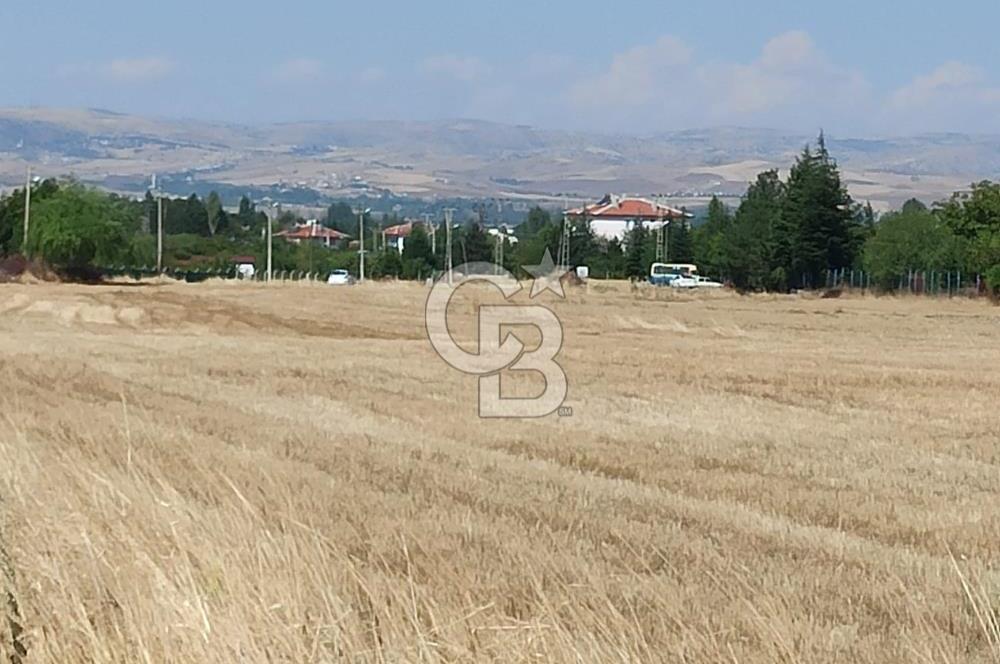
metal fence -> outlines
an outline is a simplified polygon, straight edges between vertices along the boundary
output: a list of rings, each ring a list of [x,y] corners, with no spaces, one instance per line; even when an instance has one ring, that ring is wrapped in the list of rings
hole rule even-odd
[[[163,275],[178,280],[193,283],[214,279],[242,280],[260,282],[266,281],[266,270],[258,270],[252,277],[247,277],[241,274],[236,267],[221,269],[206,268],[204,269],[166,268],[160,273],[155,268],[147,267],[125,267],[119,266],[99,268],[100,273],[108,277],[121,277],[139,280]],[[316,282],[321,281],[325,282],[329,275],[329,272],[311,272],[296,270],[274,270],[273,275],[273,281]]]
[[[947,271],[910,269],[888,281],[877,281],[870,272],[845,268],[826,271],[826,289],[837,289],[905,293],[917,295],[944,296],[945,297],[986,295],[986,287],[981,275],[965,273],[961,271]]]

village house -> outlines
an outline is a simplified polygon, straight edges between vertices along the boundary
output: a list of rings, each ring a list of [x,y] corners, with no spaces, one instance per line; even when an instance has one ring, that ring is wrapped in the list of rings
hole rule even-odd
[[[253,279],[256,273],[256,258],[248,255],[238,255],[231,257],[230,261],[235,267],[237,278],[244,279]]]
[[[280,237],[293,244],[311,243],[329,248],[338,246],[350,237],[336,230],[324,227],[319,221],[314,219],[301,224],[297,224],[295,228],[275,233],[275,237]]]
[[[396,250],[399,254],[403,253],[406,240],[413,233],[415,226],[415,222],[411,221],[388,227],[382,231],[382,240],[383,248]]]
[[[657,229],[676,220],[692,218],[694,216],[682,210],[657,203],[644,198],[632,197],[622,197],[609,194],[600,201],[583,207],[566,211],[566,217],[575,220],[586,219],[595,236],[609,240],[614,239],[622,241],[630,230],[637,224],[642,224],[648,228]]]

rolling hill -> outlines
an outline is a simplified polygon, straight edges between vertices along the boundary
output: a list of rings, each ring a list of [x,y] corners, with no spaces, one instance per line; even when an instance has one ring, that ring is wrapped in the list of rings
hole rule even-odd
[[[594,197],[611,191],[699,200],[714,194],[738,197],[759,170],[787,167],[811,136],[765,129],[719,128],[636,136],[557,131],[471,120],[414,122],[366,121],[245,126],[138,117],[109,111],[32,108],[0,110],[0,186],[11,187],[21,183],[27,163],[42,176],[73,176],[90,183],[129,193],[142,193],[155,172],[170,192],[182,195],[197,185],[312,190],[323,198],[386,193],[417,197],[452,196],[537,200]],[[829,147],[841,164],[853,196],[884,208],[912,197],[935,201],[976,180],[1000,177],[1000,137],[946,134],[876,139],[828,137]]]

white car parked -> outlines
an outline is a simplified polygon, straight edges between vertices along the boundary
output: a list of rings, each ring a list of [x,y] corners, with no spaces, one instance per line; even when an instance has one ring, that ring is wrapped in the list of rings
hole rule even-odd
[[[353,285],[354,279],[347,270],[339,269],[333,271],[330,275],[327,282],[330,285],[335,285],[339,286],[344,285]]]
[[[723,284],[705,277],[693,275],[675,277],[669,284],[673,288],[686,289],[707,288],[711,289],[722,288]]]
[[[706,277],[698,276],[698,288],[707,288],[714,289],[723,288],[724,284],[713,280]]]

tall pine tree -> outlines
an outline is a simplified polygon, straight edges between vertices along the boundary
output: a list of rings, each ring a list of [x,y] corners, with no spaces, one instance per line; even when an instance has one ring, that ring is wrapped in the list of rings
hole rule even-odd
[[[745,290],[782,290],[787,288],[787,276],[778,258],[777,233],[782,227],[781,218],[785,195],[785,187],[775,169],[759,174],[755,182],[751,184],[736,213],[732,224],[726,235],[721,251],[727,276],[737,288]]]
[[[625,240],[626,246],[624,260],[625,276],[630,279],[634,278],[641,279],[647,276],[650,265],[648,255],[651,245],[649,233],[643,224],[637,222],[628,233]]]
[[[808,145],[792,167],[779,226],[777,239],[778,261],[789,276],[790,287],[814,287],[823,283],[823,275],[826,270],[853,266],[860,248],[857,240],[863,235],[859,231],[852,200],[842,183],[838,167],[828,152],[822,132],[815,152]]]
[[[729,231],[732,221],[728,208],[717,197],[713,196],[708,207],[706,222],[692,233],[693,257],[703,274],[719,277],[727,275],[728,270],[724,260],[723,249],[724,239]]]

